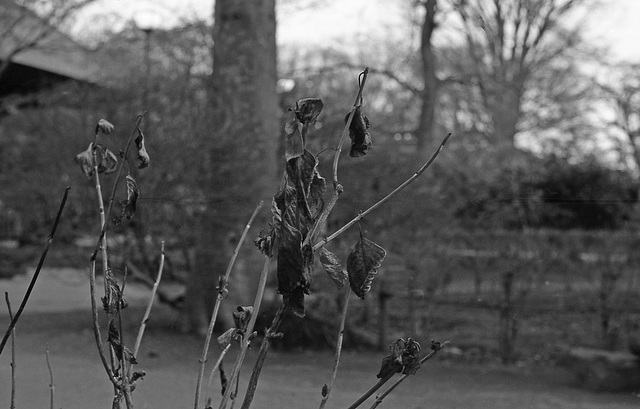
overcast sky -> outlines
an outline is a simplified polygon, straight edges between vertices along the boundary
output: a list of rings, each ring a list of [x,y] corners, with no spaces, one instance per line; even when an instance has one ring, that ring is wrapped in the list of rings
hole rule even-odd
[[[328,43],[338,41],[351,35],[372,36],[380,35],[382,28],[389,28],[391,35],[402,35],[402,30],[407,27],[404,21],[406,0],[393,1],[387,0],[299,0],[286,2],[278,11],[278,41],[282,43],[305,42]],[[600,6],[591,10],[583,10],[586,17],[587,39],[610,50],[614,59],[640,62],[640,47],[637,43],[640,39],[640,0],[599,0]],[[189,19],[195,16],[210,17],[212,13],[213,0],[101,0],[88,11],[92,22],[101,21],[112,25],[124,20],[134,18],[139,25],[164,26],[176,24],[182,19]],[[100,18],[108,15],[118,15],[118,19]],[[300,9],[299,4],[313,6]],[[80,28],[88,25],[80,23]]]

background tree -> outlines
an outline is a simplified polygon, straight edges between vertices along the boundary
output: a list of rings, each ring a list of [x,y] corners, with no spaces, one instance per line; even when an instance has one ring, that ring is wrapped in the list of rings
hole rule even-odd
[[[607,69],[608,75],[608,83],[599,85],[603,89],[605,97],[613,108],[613,118],[609,121],[609,125],[617,131],[622,133],[622,145],[623,161],[626,156],[630,158],[636,171],[640,170],[640,64],[623,64],[613,70],[614,74],[614,81],[611,81],[611,70]]]
[[[525,93],[530,85],[529,80],[536,71],[541,70],[555,59],[565,56],[580,40],[579,32],[575,30],[568,30],[559,23],[581,1],[571,0],[543,0],[537,1],[515,0],[495,0],[491,1],[475,0],[454,0],[452,4],[462,22],[467,53],[473,63],[471,72],[476,82],[485,108],[491,120],[495,146],[508,149],[514,145],[519,122],[522,117]]]

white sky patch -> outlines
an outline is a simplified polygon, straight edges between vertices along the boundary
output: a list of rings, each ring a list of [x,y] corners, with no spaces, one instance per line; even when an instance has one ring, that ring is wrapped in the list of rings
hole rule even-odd
[[[409,32],[408,17],[410,2],[403,0],[330,0],[311,2],[292,1],[278,2],[278,42],[286,44],[307,44],[311,46],[343,45],[349,39],[368,39],[375,41],[382,37],[398,38]],[[177,25],[182,21],[198,18],[212,20],[214,0],[101,0],[88,8],[72,33],[77,34],[87,29],[95,29],[95,24],[108,24],[114,29],[132,18],[139,27],[163,28]],[[586,40],[609,51],[613,62],[623,60],[640,62],[640,22],[640,0],[599,0],[599,5],[586,10]],[[448,42],[447,33],[436,31],[435,43]],[[442,1],[442,10],[450,9],[446,2]],[[447,27],[446,18],[441,26]]]

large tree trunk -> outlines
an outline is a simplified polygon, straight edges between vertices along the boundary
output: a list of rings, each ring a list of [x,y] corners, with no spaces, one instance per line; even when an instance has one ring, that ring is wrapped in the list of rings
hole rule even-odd
[[[437,0],[427,0],[422,4],[425,8],[425,15],[422,27],[421,36],[421,43],[420,47],[422,66],[423,81],[424,85],[421,94],[421,108],[418,127],[416,133],[418,144],[417,152],[420,158],[426,156],[426,150],[431,148],[429,143],[433,136],[435,110],[437,102],[438,80],[436,76],[436,63],[431,41],[433,32],[436,27],[435,17]]]
[[[213,70],[211,78],[211,117],[213,124],[208,146],[204,147],[210,155],[205,174],[207,186],[203,187],[209,199],[199,230],[195,266],[188,288],[183,326],[185,330],[199,332],[206,328],[215,298],[219,276],[223,274],[241,230],[259,201],[272,195],[277,184],[275,174],[279,127],[276,82],[275,0],[215,0]],[[250,268],[245,273],[240,266],[230,280],[228,299],[218,318],[228,322],[231,316],[228,310],[240,304],[247,304],[253,301],[251,292],[254,286],[248,275],[257,271],[254,263],[240,263]]]

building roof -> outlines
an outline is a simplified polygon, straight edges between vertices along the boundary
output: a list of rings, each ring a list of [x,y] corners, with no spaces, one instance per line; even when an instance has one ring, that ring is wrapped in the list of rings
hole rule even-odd
[[[0,60],[5,60],[9,57],[11,62],[34,68],[81,81],[94,82],[98,81],[99,64],[93,59],[93,52],[84,47],[57,29],[29,10],[22,7],[11,1],[0,1],[0,26],[9,27],[8,29],[0,27]],[[21,50],[14,54],[15,49],[31,43],[36,43]]]

